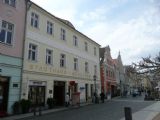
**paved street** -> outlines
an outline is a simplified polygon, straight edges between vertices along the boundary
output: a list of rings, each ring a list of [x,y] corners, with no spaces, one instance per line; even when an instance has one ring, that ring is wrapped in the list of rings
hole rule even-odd
[[[61,120],[119,120],[124,117],[124,107],[131,107],[132,109],[132,113],[134,113],[156,102],[143,101],[143,98],[141,97],[132,98],[131,95],[130,97],[124,98],[118,98],[111,101],[107,101],[104,103],[90,105],[78,108],[72,109],[67,110],[53,113],[48,114],[41,116],[26,118],[22,120],[25,120]]]

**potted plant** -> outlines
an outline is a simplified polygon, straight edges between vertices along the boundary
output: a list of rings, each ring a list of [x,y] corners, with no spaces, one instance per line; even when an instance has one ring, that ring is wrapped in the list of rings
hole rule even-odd
[[[21,112],[21,105],[19,101],[17,101],[13,104],[12,108],[13,110],[13,114],[20,114]]]
[[[23,99],[20,101],[22,112],[22,113],[26,113],[30,111],[29,110],[31,106],[31,102],[32,101]]]
[[[48,98],[47,100],[47,104],[50,110],[51,109],[54,107],[55,102],[54,98]]]

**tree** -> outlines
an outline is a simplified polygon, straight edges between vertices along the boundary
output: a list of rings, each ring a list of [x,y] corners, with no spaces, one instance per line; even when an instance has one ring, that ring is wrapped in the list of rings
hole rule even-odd
[[[160,51],[159,54],[154,58],[153,58],[150,56],[145,58],[141,58],[143,59],[138,63],[139,64],[133,63],[133,65],[136,70],[138,74],[147,74],[160,75]]]

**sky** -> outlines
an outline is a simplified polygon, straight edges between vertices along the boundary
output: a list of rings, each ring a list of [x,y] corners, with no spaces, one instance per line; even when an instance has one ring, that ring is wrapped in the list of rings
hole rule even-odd
[[[109,45],[111,50],[111,54],[113,59],[117,58],[119,51],[120,51],[122,59],[124,65],[128,65],[133,63],[136,63],[142,59],[142,57],[146,57],[150,56],[155,57],[160,51],[160,0],[32,0],[32,1],[46,10],[52,14],[63,19],[69,20],[73,24],[76,29],[86,35],[90,38],[95,41],[103,47]]]

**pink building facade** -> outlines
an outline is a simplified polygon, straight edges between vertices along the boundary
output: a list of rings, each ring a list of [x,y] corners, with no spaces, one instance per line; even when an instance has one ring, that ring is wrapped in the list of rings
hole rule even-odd
[[[124,91],[121,83],[123,83],[124,79],[124,73],[123,66],[121,58],[120,53],[119,54],[117,58],[118,59],[113,59],[110,52],[110,48],[111,47],[107,46],[103,48],[100,48],[100,68],[101,80],[101,84],[102,90],[105,94],[105,95],[109,97],[113,97],[119,95]]]
[[[18,101],[20,97],[21,79],[23,51],[24,38],[25,32],[25,25],[26,5],[26,1],[24,0],[1,0],[0,3],[0,116],[2,116],[6,114],[11,114],[12,112],[12,106],[16,100],[17,101]]]

